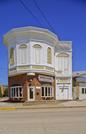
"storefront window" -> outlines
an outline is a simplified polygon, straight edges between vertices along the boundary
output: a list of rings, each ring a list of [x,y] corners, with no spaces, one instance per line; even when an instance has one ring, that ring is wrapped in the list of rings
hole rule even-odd
[[[13,98],[19,98],[23,97],[23,90],[22,86],[14,86],[10,88],[10,97]]]
[[[40,89],[42,89],[42,97],[52,97],[53,96],[52,87],[50,86],[44,86]]]
[[[42,96],[44,96],[44,87],[42,87]]]
[[[20,86],[19,91],[20,97],[22,97],[22,88]]]
[[[47,87],[45,87],[45,96],[48,96],[47,91]]]
[[[82,88],[82,94],[86,94],[86,88]]]

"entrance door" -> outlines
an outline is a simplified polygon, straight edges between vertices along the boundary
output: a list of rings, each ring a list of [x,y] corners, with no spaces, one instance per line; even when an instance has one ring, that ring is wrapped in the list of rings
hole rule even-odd
[[[60,100],[67,100],[69,97],[69,86],[65,84],[66,85],[60,84],[58,84],[57,87],[57,99]]]
[[[29,87],[28,92],[28,100],[30,101],[34,101],[35,99],[35,88],[33,87]]]

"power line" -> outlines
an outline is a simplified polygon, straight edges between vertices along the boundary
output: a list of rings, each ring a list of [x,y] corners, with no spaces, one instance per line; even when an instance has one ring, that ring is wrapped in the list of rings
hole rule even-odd
[[[31,14],[40,25],[42,25],[40,21],[38,19],[28,7],[29,6],[25,6],[27,5],[22,1],[24,0],[19,0],[19,1],[23,7],[27,10],[29,14]]]
[[[54,33],[55,31],[55,30],[48,20],[44,13],[39,6],[36,0],[33,0],[35,5],[40,12],[44,19],[47,23],[49,27],[53,30]]]

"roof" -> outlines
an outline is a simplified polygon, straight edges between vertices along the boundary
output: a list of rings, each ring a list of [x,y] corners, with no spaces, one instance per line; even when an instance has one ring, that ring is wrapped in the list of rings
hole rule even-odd
[[[4,36],[4,41],[3,39],[5,45],[6,44],[7,46],[7,41],[9,38],[13,38],[12,39],[19,35],[23,34],[24,35],[29,35],[29,33],[39,33],[40,36],[41,34],[49,37],[49,38],[53,38],[51,39],[58,41],[58,39],[57,35],[50,31],[50,30],[44,28],[29,26],[26,27],[14,28],[7,32]]]
[[[73,72],[73,77],[86,77],[86,71],[76,71],[78,72]]]
[[[36,40],[48,43],[54,45],[56,47],[56,51],[72,51],[72,42],[70,41],[59,41],[59,40],[56,34],[55,34],[49,30],[44,28],[29,26],[25,27],[15,28],[12,29],[3,36],[3,40],[4,44],[9,46],[11,44],[15,44],[25,42],[27,42],[31,40]]]

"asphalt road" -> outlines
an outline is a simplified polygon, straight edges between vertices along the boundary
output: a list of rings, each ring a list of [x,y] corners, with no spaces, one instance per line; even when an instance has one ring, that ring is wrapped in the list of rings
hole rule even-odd
[[[86,108],[76,108],[70,109],[72,108],[67,108],[61,109],[61,108],[59,109],[42,109],[24,110],[6,111],[0,111],[0,134],[86,134]]]

